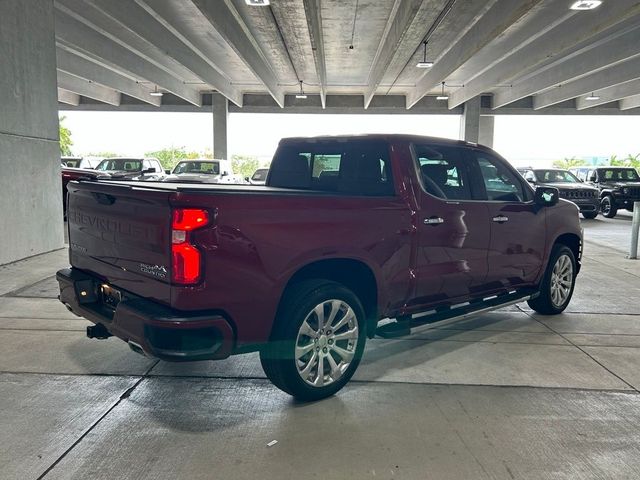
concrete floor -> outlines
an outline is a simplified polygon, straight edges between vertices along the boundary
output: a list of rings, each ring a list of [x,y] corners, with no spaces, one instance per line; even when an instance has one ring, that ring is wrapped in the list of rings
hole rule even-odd
[[[119,340],[97,341],[84,338],[85,321],[68,313],[58,301],[53,272],[67,263],[65,251],[54,252],[0,268],[0,479],[225,479],[232,478],[295,479],[304,478],[513,479],[640,478],[640,263],[625,259],[631,218],[625,214],[613,220],[584,221],[586,240],[584,267],[577,284],[574,300],[565,314],[555,317],[539,317],[522,304],[440,329],[425,330],[405,340],[371,340],[356,377],[338,396],[312,404],[298,404],[266,382],[256,355],[237,356],[221,362],[170,364],[140,357]]]

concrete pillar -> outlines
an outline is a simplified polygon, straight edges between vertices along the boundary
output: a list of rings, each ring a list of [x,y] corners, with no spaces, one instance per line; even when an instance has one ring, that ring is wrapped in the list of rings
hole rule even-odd
[[[479,133],[479,137],[478,144],[484,145],[488,147],[493,148],[494,136],[494,132],[495,116],[480,116]]]
[[[466,102],[463,107],[463,113],[460,119],[460,131],[459,138],[466,141],[478,143],[480,126],[480,97],[478,96]]]
[[[218,93],[213,93],[212,105],[213,119],[213,150],[214,158],[219,159],[227,159],[227,132],[228,110],[228,100],[222,95]]]
[[[53,0],[0,0],[0,210],[1,214],[0,239],[0,265],[20,259],[64,247],[57,100],[56,61]]]

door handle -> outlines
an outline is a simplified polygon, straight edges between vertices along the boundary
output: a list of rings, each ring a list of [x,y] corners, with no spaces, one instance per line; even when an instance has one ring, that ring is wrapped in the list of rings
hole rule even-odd
[[[426,225],[436,226],[441,224],[444,223],[444,219],[440,217],[432,216],[433,217],[425,218],[423,222]]]
[[[509,218],[503,215],[499,215],[492,218],[493,222],[500,223],[504,223],[508,221],[509,219]]]

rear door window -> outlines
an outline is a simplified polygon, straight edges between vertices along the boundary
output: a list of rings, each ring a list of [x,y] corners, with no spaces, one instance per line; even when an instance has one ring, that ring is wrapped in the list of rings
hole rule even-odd
[[[425,190],[430,194],[439,198],[457,200],[471,200],[471,191],[467,175],[466,162],[462,153],[461,149],[448,146],[417,144],[413,146],[415,160],[420,173],[419,177]]]

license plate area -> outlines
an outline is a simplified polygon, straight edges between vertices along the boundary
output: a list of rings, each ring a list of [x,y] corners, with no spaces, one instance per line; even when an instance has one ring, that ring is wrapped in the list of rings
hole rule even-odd
[[[115,310],[120,302],[122,301],[123,296],[121,291],[110,286],[111,285],[103,284],[100,287],[101,300],[103,305],[111,309]]]

